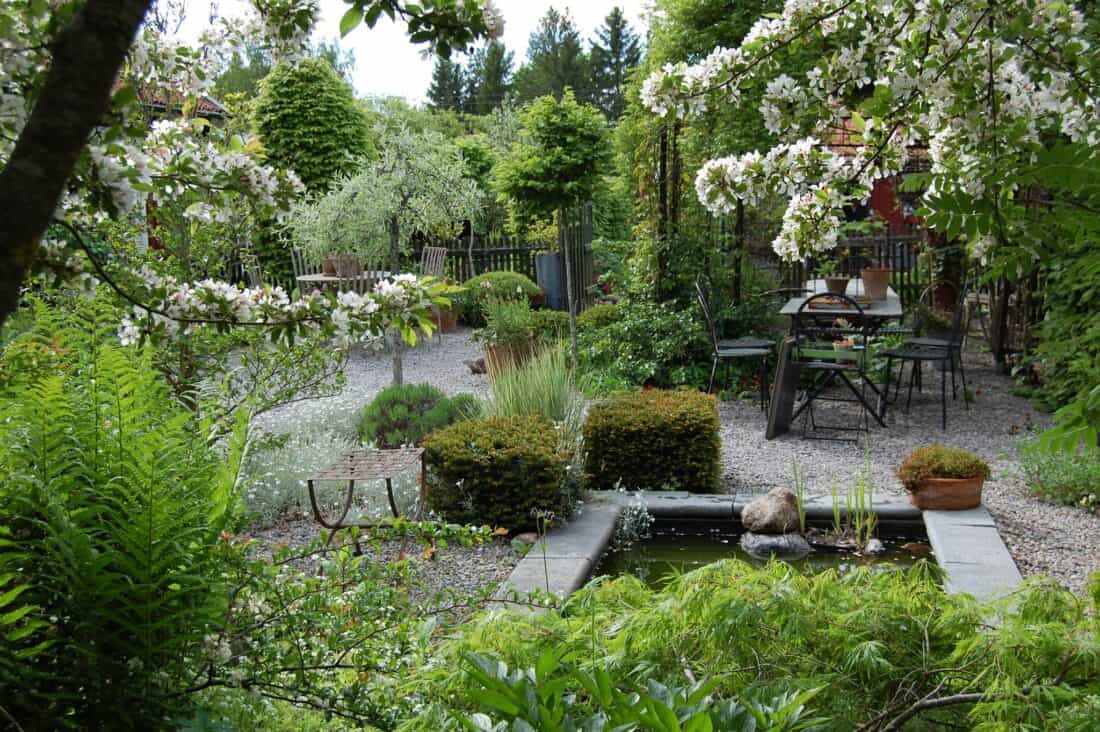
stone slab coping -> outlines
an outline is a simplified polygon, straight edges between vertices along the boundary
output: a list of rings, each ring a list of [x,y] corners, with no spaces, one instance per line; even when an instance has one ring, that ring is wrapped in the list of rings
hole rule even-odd
[[[1022,578],[1000,536],[991,515],[983,506],[969,511],[921,511],[908,503],[885,501],[872,506],[881,520],[910,521],[923,520],[937,563],[945,572],[945,589],[949,592],[966,592],[981,600],[990,600],[1011,591],[1022,582]],[[580,514],[567,523],[550,531],[528,551],[497,591],[498,605],[511,605],[504,598],[541,590],[563,598],[584,585],[610,544],[620,511],[636,499],[634,493],[589,493]],[[698,494],[683,492],[641,492],[650,513],[660,519],[735,519],[743,506],[734,496]],[[814,497],[803,504],[809,519],[832,519],[831,497]]]

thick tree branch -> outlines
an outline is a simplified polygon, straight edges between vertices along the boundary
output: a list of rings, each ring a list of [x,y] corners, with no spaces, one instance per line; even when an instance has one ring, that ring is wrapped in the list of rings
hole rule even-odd
[[[22,283],[31,265],[40,239],[46,230],[91,131],[102,122],[108,110],[113,84],[151,0],[88,0],[56,38],[50,70],[25,127],[21,133],[6,167],[0,173],[0,209],[6,212],[0,219],[0,324],[17,308]]]

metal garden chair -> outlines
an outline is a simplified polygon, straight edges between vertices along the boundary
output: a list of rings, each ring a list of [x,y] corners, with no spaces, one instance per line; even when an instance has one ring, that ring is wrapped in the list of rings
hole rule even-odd
[[[712,393],[719,363],[724,362],[728,364],[738,360],[759,359],[760,403],[762,409],[766,410],[770,394],[768,386],[768,362],[774,348],[774,342],[762,339],[746,338],[720,340],[717,335],[714,318],[704,289],[700,281],[696,281],[695,286],[697,299],[703,314],[712,348],[712,367],[708,384],[708,393]]]

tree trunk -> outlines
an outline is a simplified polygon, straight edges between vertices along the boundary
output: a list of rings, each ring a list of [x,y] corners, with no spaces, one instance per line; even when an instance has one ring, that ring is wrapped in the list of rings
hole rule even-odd
[[[993,311],[991,315],[991,348],[997,366],[1004,370],[1005,366],[1008,337],[1008,324],[1009,302],[1011,294],[1010,282],[1003,276],[999,284],[997,301],[993,304]]]
[[[0,176],[0,210],[7,212],[0,219],[0,325],[18,306],[21,286],[80,154],[93,128],[102,122],[108,110],[112,85],[151,0],[88,0],[56,38],[50,70],[29,117]]]
[[[742,300],[742,271],[744,251],[745,223],[745,217],[743,201],[738,198],[736,210],[733,268],[734,274],[732,300],[735,305],[739,305]]]
[[[572,243],[569,239],[566,221],[566,208],[559,208],[558,215],[559,241],[563,254],[563,261],[566,278],[566,292],[571,348],[571,357],[572,366],[575,372],[578,365],[578,351],[576,317],[576,304],[574,292],[571,251]]]
[[[477,273],[474,261],[473,253],[474,249],[474,236],[473,223],[471,220],[470,225],[470,232],[468,242],[467,257],[468,255],[468,265],[470,274],[470,278],[477,276]]]
[[[393,385],[403,385],[403,341],[399,330],[395,329],[390,332],[392,352],[392,363]],[[390,222],[391,275],[396,276],[400,270],[400,230],[398,216],[392,216]]]
[[[657,238],[657,269],[655,279],[655,292],[658,301],[662,300],[665,280],[667,275],[668,263],[669,200],[668,189],[668,125],[663,123],[659,138],[658,185]]]

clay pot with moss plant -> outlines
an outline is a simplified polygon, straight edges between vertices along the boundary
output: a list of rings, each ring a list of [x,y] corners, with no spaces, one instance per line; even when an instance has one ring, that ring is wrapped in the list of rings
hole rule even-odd
[[[888,267],[864,267],[861,274],[865,294],[871,299],[880,301],[886,299],[892,273],[892,269]]]
[[[486,325],[475,333],[475,338],[482,343],[490,378],[502,369],[521,365],[531,357],[536,335],[533,315],[528,301],[491,297],[483,303],[483,311]]]
[[[990,475],[990,468],[985,460],[965,450],[937,445],[915,449],[896,469],[896,475],[910,495],[911,503],[923,510],[960,510],[974,508],[981,504],[981,493],[984,482]]]

